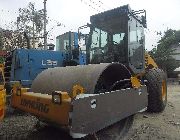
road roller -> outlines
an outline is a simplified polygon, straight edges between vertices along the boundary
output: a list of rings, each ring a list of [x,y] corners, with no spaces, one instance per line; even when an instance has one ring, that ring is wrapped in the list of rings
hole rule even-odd
[[[81,40],[85,35],[86,50],[86,65],[82,65],[61,67],[50,68],[40,73],[33,81],[31,88],[22,88],[19,83],[15,83],[13,87],[13,92],[11,100],[12,107],[30,113],[35,116],[41,121],[67,129],[73,138],[86,138],[93,135],[96,139],[121,139],[127,132],[133,121],[133,116],[138,112],[146,111],[158,113],[164,111],[167,101],[167,94],[166,75],[157,65],[151,57],[145,51],[145,41],[144,30],[147,26],[146,21],[146,10],[133,11],[128,4],[120,7],[97,14],[90,17],[91,24],[86,25],[79,28],[79,37]],[[81,31],[87,28],[91,29],[89,33],[84,35]]]

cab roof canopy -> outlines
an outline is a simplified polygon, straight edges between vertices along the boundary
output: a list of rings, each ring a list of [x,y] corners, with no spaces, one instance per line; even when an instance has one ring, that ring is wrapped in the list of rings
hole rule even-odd
[[[90,17],[91,24],[103,30],[108,30],[110,32],[124,32],[125,28],[126,29],[129,18],[129,15],[132,15],[138,21],[142,24],[143,24],[142,17],[139,17],[138,14],[143,13],[147,13],[145,11],[145,10],[134,11],[128,6],[130,5],[125,5],[111,10],[110,10],[94,15]],[[146,14],[145,15],[144,17],[146,18]],[[145,25],[144,26],[145,28]]]
[[[110,10],[94,15],[90,17],[91,24],[94,25],[99,28],[103,30],[105,30],[111,32],[124,32],[125,28],[125,27],[127,24],[128,18],[128,14],[130,10],[131,12],[129,5],[126,5]]]

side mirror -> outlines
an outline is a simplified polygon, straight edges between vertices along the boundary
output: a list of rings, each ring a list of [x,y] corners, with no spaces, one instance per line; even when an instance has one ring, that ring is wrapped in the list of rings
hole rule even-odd
[[[91,24],[87,23],[87,24],[79,27],[78,30],[78,38],[80,41],[81,37],[85,37],[83,36],[86,35],[81,32],[79,31],[86,28],[91,27]]]

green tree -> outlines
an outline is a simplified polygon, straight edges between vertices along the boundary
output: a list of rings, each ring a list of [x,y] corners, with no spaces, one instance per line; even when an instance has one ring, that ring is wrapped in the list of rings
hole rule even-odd
[[[0,50],[2,50],[3,46],[3,37],[1,31],[0,33]]]
[[[34,35],[35,40],[37,36],[42,36],[42,34],[41,33],[44,25],[43,18],[44,11],[42,10],[36,10],[35,8],[35,4],[30,2],[26,8],[19,8],[19,15],[17,18],[17,22],[14,23],[18,26],[18,30],[5,30],[1,28],[0,29],[0,49],[1,51],[4,46],[8,51],[15,49],[13,48],[23,48],[27,46],[27,40],[24,35],[26,31],[31,40]]]
[[[17,21],[16,23],[19,30],[19,31],[23,32],[27,32],[32,38],[33,34],[33,30],[35,35],[36,36],[40,35],[44,25],[43,22],[44,11],[43,9],[39,10],[36,10],[35,8],[35,4],[31,2],[30,2],[26,8],[19,8],[19,16],[17,17]],[[34,27],[33,25],[34,23]]]
[[[10,51],[17,47],[19,48],[23,48],[24,47],[26,42],[25,41],[23,35],[19,32],[11,30],[9,30],[1,29],[0,34],[0,50],[6,49],[4,50]]]
[[[180,30],[178,31],[170,29],[165,32],[163,37],[159,40],[157,47],[158,48],[153,48],[149,53],[154,59],[160,68],[161,68],[168,73],[167,74],[171,73],[174,69],[180,66],[180,65],[172,56],[175,49],[174,45],[175,46],[178,45],[180,41]]]

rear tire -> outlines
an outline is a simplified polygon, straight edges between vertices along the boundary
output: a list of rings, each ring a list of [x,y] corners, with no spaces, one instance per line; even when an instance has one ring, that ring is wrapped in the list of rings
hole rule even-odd
[[[158,113],[156,112],[161,112],[165,109],[167,102],[167,88],[166,77],[165,73],[161,70],[157,68],[153,69],[151,69],[146,73],[145,78],[147,81],[147,90],[149,94],[148,97],[148,105],[147,109],[149,112],[153,112]]]

